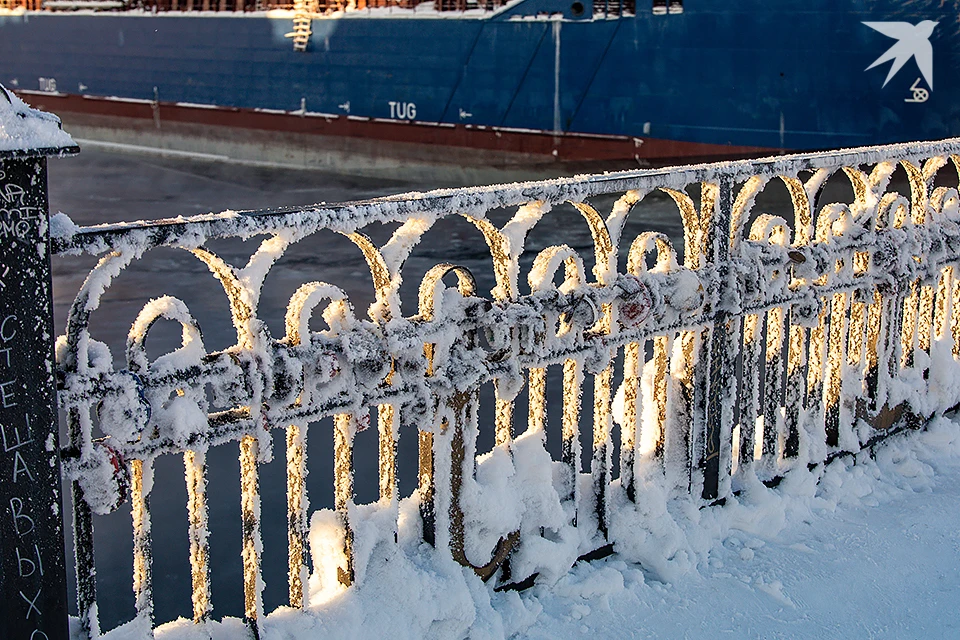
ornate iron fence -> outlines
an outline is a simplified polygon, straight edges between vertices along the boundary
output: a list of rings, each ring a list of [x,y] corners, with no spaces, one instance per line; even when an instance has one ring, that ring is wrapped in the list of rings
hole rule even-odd
[[[900,427],[912,426],[960,401],[943,392],[930,361],[953,362],[960,356],[960,198],[956,189],[960,141],[955,140],[434,192],[332,206],[233,213],[75,229],[54,227],[53,253],[103,255],[77,294],[57,350],[60,397],[70,432],[63,463],[72,482],[79,611],[86,636],[99,635],[91,512],[108,513],[127,495],[132,503],[134,554],[133,582],[138,616],[153,625],[149,494],[152,463],[158,456],[182,454],[186,472],[194,621],[211,616],[205,455],[209,447],[240,441],[245,613],[255,634],[262,620],[258,470],[275,429],[286,430],[289,604],[308,606],[306,447],[335,455],[335,508],[344,532],[338,574],[344,585],[356,580],[353,562],[353,437],[374,412],[379,436],[379,507],[398,522],[397,440],[416,437],[419,449],[418,500],[423,539],[502,587],[532,585],[532,575],[510,575],[510,559],[552,524],[530,521],[501,532],[490,556],[479,563],[464,542],[470,520],[460,497],[475,475],[478,430],[494,429],[496,448],[509,453],[514,446],[515,398],[525,385],[528,398],[527,434],[545,452],[548,369],[562,369],[562,444],[551,483],[571,525],[587,531],[585,558],[608,553],[612,505],[635,500],[654,483],[675,498],[719,509],[746,473],[770,483],[846,452],[857,452]],[[182,301],[168,296],[146,303],[131,328],[122,365],[89,335],[89,319],[124,268],[161,246],[184,250],[205,264],[229,301],[237,344],[223,351],[206,351],[197,321]],[[367,319],[358,318],[345,291],[334,284],[309,281],[289,299],[283,336],[273,336],[257,312],[264,279],[284,251],[324,230],[342,233],[354,243],[369,267],[376,298]],[[403,316],[400,289],[405,261],[434,223],[451,216],[465,217],[489,250],[496,287],[484,298],[470,269],[439,263],[422,278],[417,313]],[[561,244],[540,250],[527,273],[529,294],[519,287],[525,238],[558,207],[573,205],[594,240],[592,257]],[[674,202],[684,223],[682,256],[661,232],[622,238],[624,225],[657,190]],[[159,318],[182,324],[181,349],[151,361],[145,351],[146,336]],[[264,237],[244,267],[233,266],[205,247],[213,239]],[[757,197],[776,182],[785,187],[793,208],[773,213],[754,211]],[[481,386],[494,383],[495,423],[478,424]],[[823,188],[831,178],[848,182],[850,196],[845,202],[823,202]],[[374,242],[363,230],[379,223],[398,225],[384,245]],[[593,425],[586,470],[582,469],[580,424]],[[508,207],[516,212],[499,228],[488,213]],[[907,192],[898,194],[889,185],[898,169],[906,176]],[[592,420],[581,407],[582,389],[592,385]],[[332,415],[333,432],[307,426]],[[311,318],[320,313],[329,328],[311,330]],[[595,203],[613,195],[616,203],[602,212]]]

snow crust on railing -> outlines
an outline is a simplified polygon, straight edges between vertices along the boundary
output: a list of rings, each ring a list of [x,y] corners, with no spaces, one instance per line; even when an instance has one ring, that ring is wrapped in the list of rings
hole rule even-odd
[[[362,202],[83,227],[57,216],[52,223],[54,253],[103,255],[78,292],[56,351],[70,441],[63,457],[73,488],[78,595],[83,631],[98,635],[91,513],[110,513],[126,498],[132,502],[138,624],[153,628],[149,495],[156,456],[184,454],[196,623],[211,617],[205,454],[211,446],[240,441],[245,609],[247,625],[259,635],[263,622],[258,466],[272,456],[271,429],[286,430],[289,578],[289,603],[298,609],[367,578],[373,547],[418,539],[502,589],[556,581],[576,560],[617,552],[657,573],[669,574],[690,561],[669,551],[667,501],[717,508],[751,482],[776,483],[845,453],[855,453],[904,426],[914,426],[960,402],[960,273],[959,139],[393,196]],[[90,318],[124,269],[159,246],[183,249],[205,263],[229,301],[237,344],[221,351],[206,350],[198,323],[185,303],[169,295],[146,303],[132,325],[122,364],[90,334]],[[376,297],[366,320],[359,317],[342,287],[321,281],[305,283],[289,298],[283,337],[273,336],[257,313],[264,280],[288,247],[323,230],[338,232],[352,241],[368,263]],[[491,256],[496,287],[485,297],[468,268],[443,262],[428,270],[420,285],[417,314],[403,316],[400,294],[404,264],[434,223],[460,215],[477,229]],[[565,244],[542,249],[525,275],[530,294],[520,294],[521,262],[529,232],[567,202],[579,211],[593,239],[593,272],[587,274],[582,255]],[[674,201],[683,221],[683,256],[663,233],[621,238],[626,221],[655,190]],[[379,433],[379,502],[354,504],[353,438],[373,421]],[[307,441],[333,451],[335,509],[307,516]],[[555,461],[546,448],[547,370],[562,367],[562,455]],[[411,497],[397,494],[397,439],[416,435],[419,449],[419,487]],[[151,361],[145,350],[146,336],[159,318],[182,325],[181,348]],[[205,246],[213,239],[266,237],[244,266],[230,265]],[[592,382],[592,448],[586,470],[580,466],[581,393]],[[787,188],[792,211],[754,212],[756,197],[776,181]],[[824,185],[835,175],[848,181],[853,197],[847,202],[821,202]],[[480,386],[494,383],[495,424],[479,424]],[[525,387],[530,411],[522,434],[515,437],[514,400]],[[362,232],[379,222],[399,225],[383,246]],[[495,431],[496,448],[480,457],[475,447],[480,428]],[[908,193],[889,190],[897,168],[907,175]],[[487,215],[505,207],[516,211],[500,228]],[[333,416],[333,433],[310,434],[311,425]],[[609,211],[599,211],[593,199],[616,196]],[[619,439],[619,477],[614,481],[614,436]],[[310,319],[319,313],[329,328],[311,331]]]
[[[60,120],[57,116],[31,108],[15,95],[0,84],[0,154],[9,157],[19,154],[50,155],[56,153],[67,155],[74,153],[78,147],[70,136],[62,130]]]

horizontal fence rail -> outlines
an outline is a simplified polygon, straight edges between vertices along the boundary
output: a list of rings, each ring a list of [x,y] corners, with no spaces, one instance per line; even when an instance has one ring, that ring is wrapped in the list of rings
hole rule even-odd
[[[77,594],[83,632],[99,636],[92,517],[131,500],[137,617],[154,626],[150,492],[156,458],[180,454],[185,468],[195,622],[211,617],[206,455],[210,447],[239,441],[245,617],[255,635],[263,623],[259,467],[269,456],[273,430],[285,430],[290,607],[308,607],[307,447],[334,457],[334,504],[343,554],[334,572],[344,586],[361,579],[354,561],[354,436],[373,421],[379,437],[379,511],[399,522],[398,441],[414,437],[419,451],[417,500],[423,539],[500,588],[533,584],[537,566],[523,561],[525,548],[560,527],[575,527],[584,541],[572,559],[609,554],[613,513],[655,486],[672,497],[719,509],[750,473],[771,486],[793,470],[804,472],[960,402],[937,391],[932,362],[954,362],[960,354],[960,195],[960,140],[806,155],[404,195],[341,205],[222,214],[54,231],[54,254],[102,255],[81,287],[58,345],[58,381],[70,439],[62,457],[72,485]],[[206,351],[198,322],[185,303],[168,295],[145,304],[129,331],[125,359],[118,364],[90,334],[92,316],[125,268],[161,246],[190,252],[208,268],[228,300],[237,342],[223,351]],[[562,378],[562,440],[551,484],[566,521],[537,520],[535,513],[494,534],[489,554],[477,557],[466,493],[477,494],[478,432],[492,430],[496,449],[522,463],[549,456],[546,425],[549,371]],[[322,232],[337,232],[352,241],[370,269],[376,298],[365,320],[357,315],[343,287],[320,281],[304,283],[288,301],[284,336],[272,336],[258,309],[265,278],[287,249]],[[466,219],[489,252],[495,286],[488,297],[478,290],[476,275],[463,266],[440,261],[421,279],[416,314],[402,314],[401,285],[406,261],[433,225],[450,216]],[[573,206],[592,238],[592,256],[560,243],[531,254],[524,241],[537,225],[550,224],[552,210]],[[683,223],[682,252],[661,232],[622,238],[625,225],[657,191],[675,204]],[[182,325],[181,348],[151,361],[145,348],[147,334],[161,318]],[[207,247],[215,239],[260,237],[262,242],[244,266],[231,265]],[[786,191],[792,206],[782,212],[760,212],[754,204],[772,184]],[[492,424],[480,421],[481,387],[494,386]],[[823,202],[824,185],[841,180],[850,196],[843,202]],[[521,444],[515,402],[526,392],[528,413]],[[393,230],[386,243],[376,243],[366,231],[386,223]],[[489,214],[505,208],[513,217],[498,227]],[[890,188],[896,174],[905,176],[903,194]],[[325,319],[326,330],[310,329],[314,316]],[[581,426],[592,445],[581,452]],[[332,417],[332,430],[315,426]]]

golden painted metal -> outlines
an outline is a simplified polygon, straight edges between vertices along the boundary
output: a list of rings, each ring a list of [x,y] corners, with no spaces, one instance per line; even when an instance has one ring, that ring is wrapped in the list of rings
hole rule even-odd
[[[259,474],[258,470],[259,442],[255,436],[247,435],[240,439],[241,510],[242,530],[242,547],[244,598],[244,618],[258,636],[262,614],[261,543],[260,516]]]
[[[207,479],[206,468],[206,454],[187,449],[184,453],[184,466],[188,500],[187,504],[188,514],[188,537],[190,545],[190,556],[192,587],[193,621],[198,624],[207,621],[212,611],[210,587],[209,550],[208,532],[209,528],[206,492]]]
[[[307,511],[308,504],[306,486],[306,479],[308,471],[306,463],[306,442],[307,430],[299,425],[290,424],[286,431],[287,495],[288,533],[288,587],[289,605],[300,610],[308,605],[307,592],[304,587],[309,575],[309,569],[307,561],[307,538],[309,531]]]
[[[148,492],[145,488],[145,482],[152,483],[152,479],[146,479],[145,474],[153,474],[151,463],[135,459],[130,462],[131,494],[131,511],[133,530],[133,587],[137,616],[149,620],[152,628],[153,614],[153,605],[151,523]]]

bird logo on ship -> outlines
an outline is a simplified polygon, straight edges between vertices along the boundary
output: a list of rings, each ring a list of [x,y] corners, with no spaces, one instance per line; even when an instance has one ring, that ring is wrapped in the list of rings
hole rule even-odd
[[[917,78],[910,88],[911,94],[904,102],[922,103],[927,101],[933,88],[933,49],[929,39],[939,22],[924,20],[915,25],[905,22],[862,22],[868,27],[897,41],[864,70],[866,71],[892,61],[883,86],[884,88],[910,60],[914,60],[929,90],[921,85],[921,77]]]

